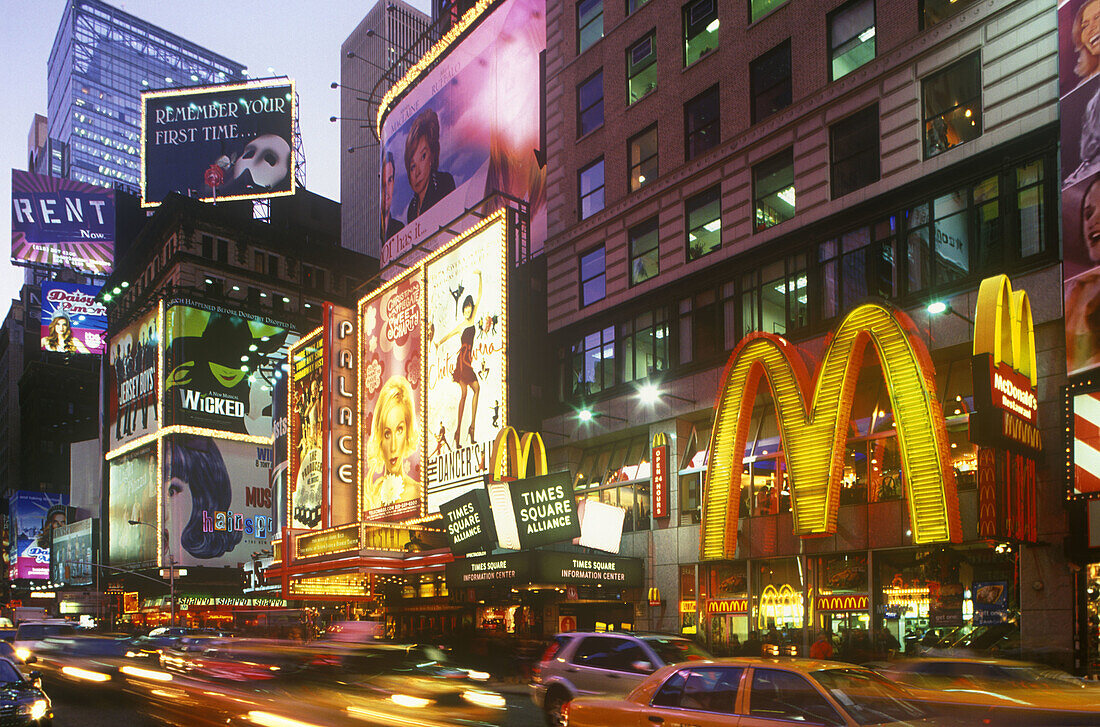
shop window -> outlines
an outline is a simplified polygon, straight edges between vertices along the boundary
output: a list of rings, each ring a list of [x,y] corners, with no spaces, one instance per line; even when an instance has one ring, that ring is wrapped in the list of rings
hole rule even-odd
[[[581,308],[604,299],[606,292],[605,247],[601,246],[584,254],[579,257]]]
[[[572,397],[577,398],[596,394],[614,385],[615,353],[614,326],[609,326],[603,329],[589,334],[572,346]]]
[[[623,343],[623,355],[622,382],[627,382],[644,379],[661,373],[669,369],[669,341],[670,335],[666,308],[659,308],[640,315],[620,325],[620,338]]]
[[[656,179],[658,175],[658,158],[657,125],[655,124],[628,140],[629,178],[629,191],[635,191]]]
[[[770,632],[764,637],[766,641],[782,640],[794,636],[801,640],[798,634],[788,635],[790,630],[802,628],[804,615],[804,595],[806,591],[801,569],[798,564],[798,558],[779,558],[753,561],[752,591],[757,605],[753,627],[763,633]]]
[[[769,13],[774,9],[784,4],[788,0],[749,0],[750,22],[755,22]]]
[[[874,104],[830,126],[831,188],[832,198],[836,199],[879,180],[880,176],[879,135],[879,118],[878,105]]]
[[[687,200],[685,207],[687,222],[687,261],[691,262],[721,248],[721,231],[720,186],[715,186]]]
[[[921,30],[926,29],[957,14],[971,5],[974,0],[921,0],[920,7]]]
[[[980,53],[974,53],[943,70],[925,78],[922,83],[922,101],[925,150],[926,159],[980,136],[982,132],[981,76]]]
[[[754,124],[790,105],[792,100],[791,61],[791,45],[789,39],[750,63],[751,102],[751,119]]]
[[[720,140],[720,115],[719,86],[715,85],[689,101],[684,105],[685,127],[685,160],[689,161],[717,146]]]
[[[627,87],[627,105],[631,104],[656,89],[657,81],[656,50],[655,42],[656,38],[655,30],[651,32],[626,50]]]
[[[1019,254],[1022,259],[1045,252],[1048,246],[1047,231],[1048,223],[1045,202],[1045,180],[1043,159],[1039,159],[1018,167],[1015,171],[1017,192],[1017,220],[1019,235]]]
[[[819,278],[818,290],[821,296],[820,310],[822,319],[827,320],[851,310],[859,302],[869,297],[879,297],[889,300],[898,295],[895,241],[896,237],[897,217],[891,216],[867,226],[857,228],[819,244],[817,274]]]
[[[604,98],[602,68],[577,87],[577,114],[578,136],[584,136],[604,124]]]
[[[719,26],[718,9],[716,0],[695,0],[682,7],[684,43],[684,66],[689,66],[707,54],[718,48],[718,39]]]
[[[582,53],[603,37],[604,32],[603,23],[603,0],[581,0],[577,5],[578,53]]]
[[[628,233],[630,261],[630,285],[636,285],[656,276],[660,272],[659,255],[659,231],[658,218],[654,217],[630,229]]]
[[[830,59],[830,80],[835,81],[870,61],[876,56],[876,36],[874,0],[855,0],[829,14],[827,21]]]
[[[753,167],[754,221],[754,232],[759,232],[793,218],[795,214],[796,193],[794,181],[793,158],[793,149],[789,148],[760,162]]]
[[[586,219],[604,208],[604,158],[600,158],[581,169],[578,175],[579,179],[579,200],[580,220]]]

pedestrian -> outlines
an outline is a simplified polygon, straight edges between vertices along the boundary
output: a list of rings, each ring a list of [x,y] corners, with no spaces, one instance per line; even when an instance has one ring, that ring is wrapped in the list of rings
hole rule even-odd
[[[821,633],[817,641],[812,644],[809,651],[810,658],[823,660],[832,658],[834,654],[830,628],[826,627]]]
[[[757,631],[754,630],[749,632],[748,639],[744,642],[744,646],[742,651],[743,655],[753,657],[758,657],[762,655],[762,651],[763,645],[760,639]]]

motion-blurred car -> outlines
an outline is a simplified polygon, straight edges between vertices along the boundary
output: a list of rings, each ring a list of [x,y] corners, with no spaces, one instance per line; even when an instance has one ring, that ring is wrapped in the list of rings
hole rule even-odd
[[[0,723],[17,727],[28,725],[47,727],[52,724],[53,714],[51,702],[41,688],[38,672],[34,672],[26,676],[20,673],[14,663],[6,659],[0,659]]]
[[[823,725],[829,727],[855,727],[861,725],[930,725],[924,710],[903,690],[870,670],[836,662],[795,659],[776,659],[744,657],[686,663],[666,667],[654,673],[624,699],[585,697],[574,700],[565,708],[565,723],[570,727],[588,727],[690,724],[699,727],[772,727],[783,724]]]
[[[20,659],[24,661],[37,650],[38,646],[47,638],[58,636],[71,636],[77,634],[76,629],[72,623],[61,619],[52,619],[40,621],[25,621],[19,624],[15,637],[12,643]]]
[[[557,635],[533,671],[531,688],[533,701],[544,711],[549,724],[562,724],[562,708],[575,697],[587,695],[625,695],[656,670],[666,665],[685,661],[709,659],[711,655],[688,639],[662,634],[639,634],[615,632],[570,632]]]
[[[212,633],[204,630],[186,627],[158,627],[150,631],[147,635],[131,638],[131,656],[157,657],[164,649],[175,647],[182,638],[200,635],[213,635]]]
[[[37,665],[47,684],[71,691],[77,691],[83,696],[109,696],[117,693],[129,683],[149,681],[160,683],[171,680],[171,676],[155,667],[146,665],[126,656],[130,647],[128,639],[123,638],[86,635],[47,638],[41,643],[37,653],[38,660]]]
[[[933,714],[962,718],[985,724],[1042,725],[1100,725],[1100,688],[1057,669],[1018,661],[960,658],[917,658],[878,665],[877,671],[891,681],[904,686]]]

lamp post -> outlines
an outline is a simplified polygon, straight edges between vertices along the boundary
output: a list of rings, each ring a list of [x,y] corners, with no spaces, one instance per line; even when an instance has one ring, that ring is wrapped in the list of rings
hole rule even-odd
[[[176,604],[175,581],[175,569],[173,556],[170,548],[166,548],[168,556],[168,563],[170,586],[170,626],[175,626],[176,620]],[[128,523],[133,526],[146,526],[152,528],[156,534],[157,530],[156,525],[138,520],[129,520]]]

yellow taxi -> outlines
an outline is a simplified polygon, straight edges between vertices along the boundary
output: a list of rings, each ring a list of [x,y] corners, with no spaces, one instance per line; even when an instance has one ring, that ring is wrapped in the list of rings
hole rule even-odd
[[[788,725],[817,725],[825,727],[855,727],[865,725],[932,725],[925,711],[911,701],[909,693],[868,669],[836,662],[804,659],[733,658],[677,664],[659,669],[624,699],[584,697],[573,700],[565,708],[565,724],[571,727],[769,727]]]

